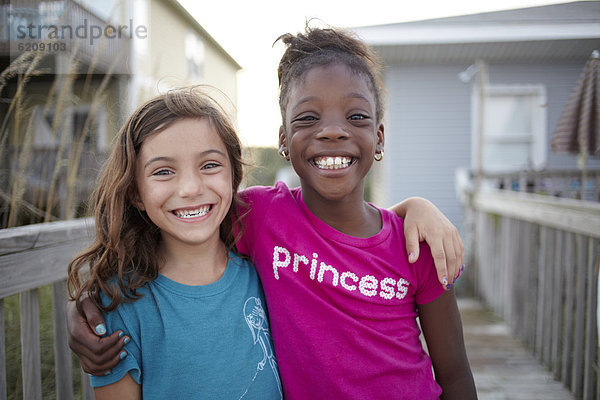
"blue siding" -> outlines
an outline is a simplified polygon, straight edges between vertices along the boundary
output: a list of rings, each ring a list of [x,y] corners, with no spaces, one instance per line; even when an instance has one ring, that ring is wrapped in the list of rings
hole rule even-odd
[[[386,73],[386,85],[389,95],[386,121],[390,129],[386,129],[386,163],[389,163],[389,185],[387,202],[394,203],[410,196],[423,196],[434,202],[450,219],[458,227],[461,221],[461,209],[456,197],[454,186],[454,172],[457,167],[469,166],[470,161],[470,129],[471,87],[460,82],[456,75],[464,69],[464,65],[451,65],[449,66],[412,66],[392,67]]]
[[[554,153],[551,149],[550,144],[551,138],[563,110],[574,88],[585,63],[585,59],[572,62],[553,62],[549,61],[545,64],[490,65],[490,84],[515,84],[522,83],[541,84],[545,86],[547,98],[547,157],[548,169],[577,169],[577,157],[574,155]],[[600,168],[600,159],[597,157],[589,160],[587,165],[591,168]]]
[[[455,170],[459,167],[469,167],[471,158],[471,99],[473,83],[465,84],[458,80],[457,74],[465,69],[469,63],[457,65],[414,65],[392,66],[386,70],[385,82],[388,93],[388,101],[386,111],[386,154],[384,175],[386,195],[382,199],[389,205],[410,196],[423,196],[434,202],[450,219],[454,224],[460,227],[462,222],[462,211],[455,191],[454,180]],[[551,136],[586,60],[569,62],[553,62],[524,64],[489,64],[490,85],[539,84],[545,86],[547,98],[547,157],[548,169],[577,169],[576,156],[553,153],[550,147]],[[596,158],[588,161],[589,168],[600,168],[600,160]]]

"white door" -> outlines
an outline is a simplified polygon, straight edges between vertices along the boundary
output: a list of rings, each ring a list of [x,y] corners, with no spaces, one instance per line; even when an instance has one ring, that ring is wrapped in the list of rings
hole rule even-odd
[[[482,167],[485,172],[507,172],[523,170],[535,170],[544,169],[546,162],[546,98],[544,86],[517,85],[505,86],[494,86],[490,85],[485,88],[483,96],[476,95],[474,103],[477,109],[483,105],[482,113],[475,109],[474,131],[473,164],[477,168],[478,152],[481,151],[481,159]],[[479,147],[479,138],[482,138],[482,145]],[[483,118],[481,125],[478,118]],[[478,129],[482,130],[480,135]]]

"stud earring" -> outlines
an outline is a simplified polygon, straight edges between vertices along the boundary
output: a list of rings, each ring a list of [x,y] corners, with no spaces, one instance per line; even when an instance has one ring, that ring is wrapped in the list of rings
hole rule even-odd
[[[280,153],[282,157],[283,157],[288,161],[289,161],[289,157],[286,153],[285,150],[282,150]]]
[[[376,152],[374,156],[375,161],[381,161],[383,159],[384,155],[384,151],[383,150],[380,152]]]

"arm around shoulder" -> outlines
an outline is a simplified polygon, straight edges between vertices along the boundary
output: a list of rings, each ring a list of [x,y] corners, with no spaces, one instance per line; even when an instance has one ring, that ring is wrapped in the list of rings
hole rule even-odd
[[[69,301],[67,305],[67,315],[66,317],[69,337],[68,339],[70,348],[80,359],[83,370],[88,373],[101,376],[119,363],[120,359],[120,354],[123,348],[127,336],[120,336],[120,331],[117,331],[108,336],[102,336],[106,331],[106,325],[101,313],[89,298],[85,297],[81,301],[82,310],[83,314],[79,314],[74,301]]]
[[[464,261],[464,245],[456,227],[450,221],[433,203],[426,199],[419,197],[410,197],[390,208],[394,212],[400,217],[404,219],[404,231],[409,262],[414,263],[419,257],[419,242],[424,241],[429,245],[435,264],[439,280],[446,288],[450,288],[456,277],[460,274]]]

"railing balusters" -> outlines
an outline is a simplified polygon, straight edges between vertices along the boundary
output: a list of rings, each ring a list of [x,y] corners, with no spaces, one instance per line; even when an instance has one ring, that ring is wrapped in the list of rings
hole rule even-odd
[[[67,340],[68,336],[66,324],[66,313],[67,287],[66,280],[53,283],[53,305],[54,327],[54,347],[56,379],[56,399],[73,400],[72,362],[71,355]]]
[[[516,334],[531,348],[538,359],[550,369],[555,378],[562,381],[578,399],[600,399],[600,369],[597,334],[598,252],[600,236],[600,203],[560,198],[503,190],[487,190],[462,196],[467,199],[465,216],[476,215],[469,235],[473,237],[470,259],[475,292],[498,314],[504,317]]]
[[[584,339],[585,311],[585,289],[587,276],[585,272],[587,251],[585,249],[585,238],[581,235],[577,235],[577,261],[575,309],[574,351],[573,362],[573,392],[575,396],[579,398],[582,394],[583,374],[583,361]]]
[[[41,400],[41,364],[40,341],[39,318],[39,302],[38,289],[33,289],[20,293],[21,323],[21,341],[22,363],[23,389],[23,398],[30,400]]]
[[[552,322],[554,317],[553,312],[553,295],[552,291],[553,273],[552,262],[554,253],[555,239],[555,229],[550,229],[547,235],[548,245],[546,248],[545,264],[543,266],[545,274],[544,297],[543,326],[543,344],[542,361],[546,364],[551,365]]]
[[[555,230],[555,241],[553,261],[551,265],[554,269],[553,273],[552,306],[553,311],[552,328],[551,368],[554,372],[555,379],[560,380],[562,370],[560,367],[561,357],[561,353],[559,352],[561,335],[560,334],[562,324],[563,312],[563,286],[564,266],[562,262],[562,257],[563,253],[562,248],[564,238],[563,231]]]
[[[539,257],[537,266],[539,279],[538,292],[538,298],[536,337],[535,353],[536,353],[540,361],[544,361],[544,345],[543,341],[544,335],[545,305],[546,307],[545,297],[546,289],[545,291],[546,283],[546,269],[545,267],[548,243],[546,239],[548,235],[549,228],[544,226],[540,227]],[[485,269],[484,265],[480,266]]]
[[[67,340],[66,317],[66,301],[67,291],[66,282],[68,261],[79,251],[89,244],[93,222],[89,219],[82,219],[25,226],[0,230],[0,309],[0,400],[7,400],[9,383],[12,387],[16,382],[7,382],[4,306],[4,298],[18,293],[20,297],[22,373],[23,381],[23,398],[29,400],[42,399],[42,394],[46,397],[50,393],[42,393],[39,302],[38,288],[52,283],[54,339],[54,351],[56,398],[70,400],[74,397],[71,354]],[[84,373],[83,400],[94,399],[93,392],[90,388],[88,375]]]
[[[5,335],[4,312],[4,300],[0,298],[0,400],[7,400],[7,390],[6,367],[6,362],[5,339]]]
[[[588,264],[586,280],[587,281],[586,304],[587,304],[586,313],[585,347],[584,360],[583,393],[583,400],[592,400],[594,396],[597,379],[594,379],[594,364],[597,355],[598,337],[596,330],[597,325],[596,312],[597,308],[598,278],[598,255],[597,242],[590,238],[588,240]]]
[[[574,310],[574,303],[575,289],[574,285],[576,269],[574,253],[574,235],[567,232],[565,242],[565,261],[564,265],[565,271],[565,287],[566,291],[565,300],[565,321],[563,325],[563,342],[562,355],[561,376],[566,387],[570,388],[572,380],[571,370],[572,366],[572,353]]]

